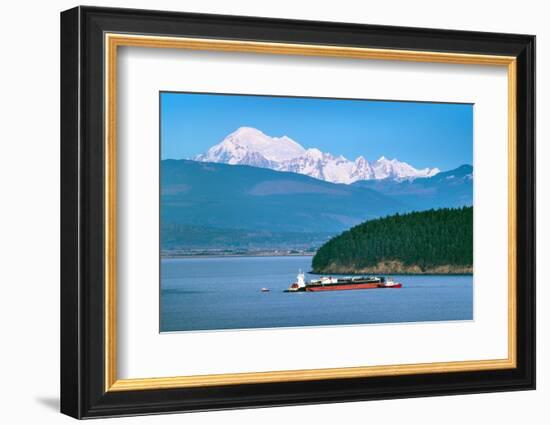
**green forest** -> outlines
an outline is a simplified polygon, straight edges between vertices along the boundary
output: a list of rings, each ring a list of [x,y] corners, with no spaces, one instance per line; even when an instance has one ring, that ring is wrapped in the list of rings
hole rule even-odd
[[[415,274],[440,273],[473,273],[473,207],[464,207],[455,209],[447,208],[402,214],[398,214],[378,219],[367,221],[348,230],[328,241],[317,252],[312,261],[313,272],[318,273],[411,273]]]

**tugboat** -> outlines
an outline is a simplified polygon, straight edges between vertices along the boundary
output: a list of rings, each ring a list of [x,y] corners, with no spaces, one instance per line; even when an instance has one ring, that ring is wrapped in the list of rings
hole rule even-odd
[[[352,276],[340,277],[324,276],[314,280],[305,281],[305,274],[301,271],[299,271],[296,282],[292,283],[284,292],[317,292],[324,291],[347,290],[367,289],[388,288],[401,288],[402,284],[394,281],[391,277],[387,278],[379,276]]]

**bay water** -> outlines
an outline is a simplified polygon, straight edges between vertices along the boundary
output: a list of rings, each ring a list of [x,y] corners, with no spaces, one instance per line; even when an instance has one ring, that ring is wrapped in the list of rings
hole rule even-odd
[[[311,269],[311,256],[258,256],[254,257],[207,257],[163,258],[161,264],[160,332],[319,326],[412,322],[467,320],[473,320],[473,277],[469,275],[392,275],[394,280],[403,284],[401,289],[381,289],[290,293],[282,292],[294,281],[299,270],[307,272]],[[306,280],[319,277],[306,273]],[[270,288],[270,292],[261,292],[263,287]]]

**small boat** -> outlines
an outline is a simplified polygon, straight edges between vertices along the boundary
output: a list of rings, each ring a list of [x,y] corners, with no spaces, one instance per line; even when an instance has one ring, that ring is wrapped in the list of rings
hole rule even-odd
[[[261,292],[270,292],[270,289],[265,287],[263,287],[262,289],[261,287]]]
[[[394,281],[393,280],[391,277],[387,277],[389,278],[385,280],[384,284],[379,286],[379,287],[384,288],[401,288],[402,286],[402,284]]]
[[[305,274],[301,271],[299,271],[296,282],[292,283],[289,288],[284,292],[318,292],[325,291],[348,290],[370,289],[387,288],[401,288],[402,284],[394,281],[391,277],[387,278],[379,276],[357,276],[341,277],[323,276],[316,280],[305,281]]]

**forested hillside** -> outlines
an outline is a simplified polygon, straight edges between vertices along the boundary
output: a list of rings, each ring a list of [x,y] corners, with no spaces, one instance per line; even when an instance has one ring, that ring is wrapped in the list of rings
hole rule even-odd
[[[447,208],[402,214],[398,214],[378,219],[370,220],[356,226],[325,243],[318,251],[312,262],[313,272],[321,273],[471,273],[473,262],[473,207],[464,207],[456,209]]]

